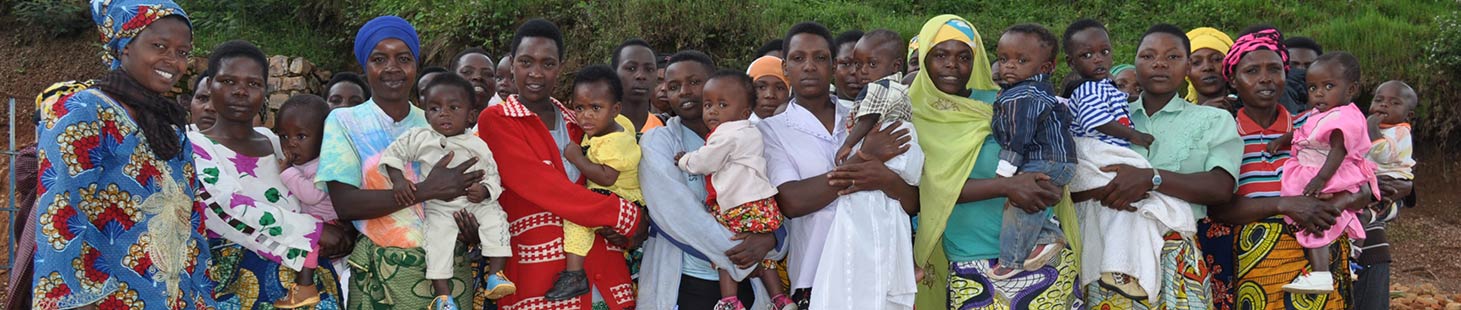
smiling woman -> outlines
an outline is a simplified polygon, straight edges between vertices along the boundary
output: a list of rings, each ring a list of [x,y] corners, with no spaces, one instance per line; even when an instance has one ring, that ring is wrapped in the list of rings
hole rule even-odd
[[[202,222],[200,205],[195,205],[192,154],[184,133],[186,112],[182,106],[162,96],[182,75],[193,41],[188,17],[180,7],[167,0],[116,0],[94,4],[92,14],[104,43],[104,62],[113,70],[98,80],[56,84],[41,95],[38,130],[40,182],[35,220],[34,309],[65,309],[109,304],[129,309],[202,309],[215,307],[209,279],[204,277],[211,259],[201,229]]]

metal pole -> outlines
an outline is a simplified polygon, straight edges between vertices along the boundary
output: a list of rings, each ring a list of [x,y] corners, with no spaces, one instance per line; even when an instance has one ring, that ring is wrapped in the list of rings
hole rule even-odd
[[[8,149],[10,170],[8,169],[9,178],[8,189],[8,196],[7,210],[9,223],[6,234],[9,235],[9,242],[7,246],[8,252],[8,257],[5,265],[5,269],[9,270],[13,267],[18,236],[14,234],[15,229],[17,205],[16,196],[16,173],[14,170],[18,156],[15,137],[17,124],[15,120],[16,106],[15,98],[11,97],[8,101],[9,129],[9,140]]]

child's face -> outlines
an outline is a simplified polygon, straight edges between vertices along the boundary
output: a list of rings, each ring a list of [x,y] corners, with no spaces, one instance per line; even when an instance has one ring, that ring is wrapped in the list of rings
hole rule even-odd
[[[318,158],[320,151],[323,127],[321,123],[325,118],[321,115],[314,115],[315,113],[286,114],[279,126],[281,142],[283,150],[292,161],[290,165],[301,165]]]
[[[1013,85],[1041,73],[1048,73],[1053,67],[1050,52],[1050,48],[1040,41],[1038,36],[1025,33],[1010,32],[1002,36],[997,47],[997,62],[1000,67],[1000,73],[999,80],[1002,85]]]
[[[1232,78],[1232,84],[1241,100],[1247,105],[1266,109],[1277,105],[1280,97],[1284,95],[1285,72],[1282,58],[1275,52],[1267,50],[1258,50],[1245,54],[1238,63]]]
[[[496,86],[496,92],[500,98],[505,99],[509,96],[516,93],[516,89],[513,80],[513,76],[511,70],[511,58],[507,58],[505,57],[497,64],[494,78]]]
[[[426,104],[424,108],[427,120],[435,131],[449,137],[464,133],[467,128],[472,108],[468,96],[472,96],[471,90],[449,85],[440,85],[427,92]]]
[[[1137,80],[1136,71],[1134,70],[1125,70],[1112,77],[1114,83],[1117,88],[1128,95],[1128,102],[1133,102],[1137,100],[1141,92],[1141,88]]]
[[[1188,78],[1198,93],[1209,96],[1221,95],[1224,90],[1225,85],[1222,77],[1220,71],[1225,55],[1217,50],[1207,48],[1203,48],[1196,51],[1191,54]]]
[[[211,89],[209,81],[212,79],[206,78],[201,78],[193,95],[189,106],[190,114],[190,122],[198,127],[199,130],[205,130],[212,127],[216,120],[216,113],[213,109],[211,98]]]
[[[1311,65],[1307,74],[1306,83],[1309,94],[1309,103],[1317,110],[1323,112],[1350,102],[1356,92],[1357,84],[1344,78],[1343,73],[1344,67],[1336,62],[1328,62],[1317,62]]]
[[[1151,93],[1155,95],[1168,95],[1176,93],[1183,83],[1182,77],[1186,76],[1189,68],[1187,47],[1175,35],[1167,33],[1156,33],[1145,36],[1140,42],[1135,63],[1139,84],[1144,93]]]
[[[747,98],[749,91],[734,79],[728,78],[711,79],[705,86],[703,118],[707,126],[713,130],[723,123],[748,119],[751,113],[751,98]]]
[[[937,44],[930,49],[924,60],[924,69],[928,71],[928,76],[939,91],[949,94],[960,94],[968,90],[966,86],[971,76],[973,61],[973,53],[971,48],[968,44],[955,40],[948,40]]]
[[[774,76],[762,76],[754,81],[757,97],[754,112],[758,117],[765,118],[773,116],[777,110],[788,102],[789,98],[789,89],[785,83],[780,79]]]
[[[1112,61],[1110,40],[1107,31],[1099,28],[1088,28],[1073,34],[1067,48],[1071,52],[1066,56],[1070,66],[1083,77],[1089,79],[1104,79],[1109,77],[1109,71]]]
[[[1374,95],[1369,111],[1373,115],[1377,115],[1381,117],[1381,123],[1389,125],[1403,123],[1414,116],[1415,100],[1415,94],[1409,88],[1397,82],[1389,82],[1382,85],[1376,89]]]
[[[326,100],[328,105],[332,109],[336,108],[351,107],[361,104],[367,99],[364,96],[364,90],[358,85],[354,83],[344,82],[334,84],[330,88]]]
[[[838,46],[838,52],[835,61],[835,84],[839,97],[846,99],[855,98],[861,91],[864,85],[856,73],[854,57],[854,51],[856,42],[849,42]]]
[[[901,70],[902,62],[901,56],[897,51],[893,51],[898,43],[865,38],[858,41],[852,53],[855,72],[858,79],[863,86],[883,77],[891,75]]]
[[[621,104],[614,100],[613,91],[608,83],[602,82],[595,82],[575,85],[573,95],[572,107],[579,125],[587,136],[595,137],[616,131],[615,117],[620,113]]]
[[[616,68],[616,72],[623,83],[623,101],[638,103],[648,102],[652,98],[654,89],[657,83],[656,70],[656,65],[653,51],[643,46],[630,46],[621,50],[619,56],[621,64]]]
[[[458,65],[455,69],[456,73],[471,82],[474,88],[474,91],[481,105],[485,106],[490,99],[496,92],[495,78],[496,72],[495,66],[487,56],[477,53],[469,53],[458,59]]]

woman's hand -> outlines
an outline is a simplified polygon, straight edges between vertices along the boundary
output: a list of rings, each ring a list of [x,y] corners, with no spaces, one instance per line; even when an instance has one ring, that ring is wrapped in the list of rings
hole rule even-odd
[[[436,199],[447,201],[466,195],[466,188],[474,184],[480,183],[484,175],[482,171],[467,172],[479,159],[471,158],[454,167],[447,167],[456,154],[450,152],[435,164],[431,174],[424,180],[416,185],[418,193],[416,198],[422,201]]]
[[[347,256],[353,252],[354,246],[356,240],[353,230],[347,228],[338,223],[333,224],[327,223],[322,226],[319,243],[319,257],[331,259],[335,259]]]
[[[1393,178],[1385,176],[1378,177],[1380,191],[1383,198],[1388,200],[1395,201],[1401,200],[1411,195],[1413,188],[1413,182],[1410,180]]]
[[[861,191],[872,190],[887,191],[898,184],[905,184],[901,177],[887,167],[880,161],[868,160],[836,167],[833,171],[828,173],[828,185],[834,188],[842,188],[837,195],[846,195]]]
[[[747,268],[761,262],[766,256],[776,245],[776,241],[775,236],[770,233],[742,233],[733,237],[732,240],[740,240],[741,242],[727,251],[725,253],[733,264],[741,268]]]
[[[454,213],[453,217],[459,230],[457,240],[466,245],[475,245],[480,243],[478,232],[480,226],[475,216],[466,209],[462,209]]]
[[[1279,212],[1294,222],[1295,226],[1304,231],[1312,233],[1321,233],[1336,223],[1336,218],[1341,214],[1341,208],[1330,202],[1307,196],[1288,196],[1276,198],[1284,200],[1278,206]]]
[[[1135,211],[1131,204],[1146,198],[1153,189],[1152,179],[1156,170],[1139,168],[1123,164],[1103,167],[1100,171],[1107,172],[1115,172],[1115,177],[1105,187],[1105,197],[1098,197],[1103,205],[1118,210]]]
[[[864,139],[863,144],[858,152],[869,156],[879,162],[885,162],[908,151],[912,145],[908,144],[912,138],[908,129],[899,128],[899,126],[885,126],[869,132]]]
[[[634,244],[633,240],[608,228],[596,229],[595,231],[598,235],[604,238],[609,243],[624,249],[629,249],[636,244]]]

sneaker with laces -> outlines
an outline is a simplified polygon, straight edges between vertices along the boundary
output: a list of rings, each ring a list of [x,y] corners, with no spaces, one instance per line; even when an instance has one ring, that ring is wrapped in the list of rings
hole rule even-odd
[[[515,293],[516,287],[514,283],[507,279],[503,273],[500,270],[498,273],[488,276],[485,285],[489,290],[486,297],[489,299],[495,300],[511,294]]]
[[[1143,300],[1149,296],[1137,281],[1137,278],[1123,273],[1107,272],[1103,272],[1099,281],[1102,286],[1115,291],[1120,294],[1135,300]]]
[[[1290,293],[1305,294],[1326,294],[1334,290],[1333,275],[1329,272],[1312,272],[1301,275],[1289,284],[1283,286],[1282,290]]]
[[[744,305],[739,301],[737,297],[731,296],[733,297],[726,297],[719,300],[713,308],[713,310],[745,310]]]

